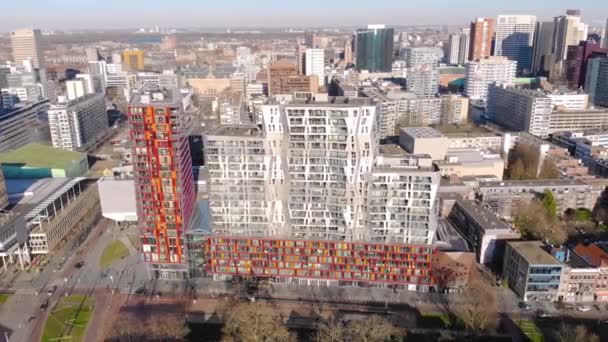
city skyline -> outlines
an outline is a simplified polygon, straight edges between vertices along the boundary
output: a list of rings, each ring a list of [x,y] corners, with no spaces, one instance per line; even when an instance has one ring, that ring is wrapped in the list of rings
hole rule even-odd
[[[592,25],[603,26],[608,13],[608,9],[598,9],[594,1],[586,0],[577,2],[567,1],[538,1],[533,3],[521,0],[510,1],[509,7],[498,6],[492,2],[480,4],[472,0],[461,1],[458,5],[443,0],[403,2],[391,0],[382,0],[372,3],[360,0],[350,1],[346,11],[343,3],[326,3],[319,0],[308,1],[306,8],[298,7],[293,4],[271,0],[265,1],[265,6],[242,0],[232,0],[214,4],[202,3],[190,0],[177,0],[170,3],[159,1],[147,1],[144,9],[142,1],[134,1],[127,3],[116,0],[110,0],[100,3],[93,1],[57,0],[50,5],[44,5],[32,0],[4,4],[3,12],[13,14],[0,20],[0,31],[9,31],[22,27],[40,27],[44,29],[98,29],[117,28],[121,29],[153,26],[198,27],[301,27],[334,26],[360,26],[370,23],[383,23],[394,26],[405,25],[465,25],[476,17],[495,17],[500,14],[527,14],[536,15],[539,20],[550,20],[555,16],[563,14],[567,8],[576,8],[582,11],[583,20]],[[438,6],[447,9],[444,11],[437,11]],[[244,12],[247,16],[238,16]]]

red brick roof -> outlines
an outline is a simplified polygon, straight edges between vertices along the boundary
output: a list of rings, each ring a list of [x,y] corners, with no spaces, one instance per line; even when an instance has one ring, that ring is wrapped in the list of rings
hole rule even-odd
[[[594,244],[585,245],[580,243],[575,247],[574,251],[593,267],[608,266],[608,254],[601,248]]]

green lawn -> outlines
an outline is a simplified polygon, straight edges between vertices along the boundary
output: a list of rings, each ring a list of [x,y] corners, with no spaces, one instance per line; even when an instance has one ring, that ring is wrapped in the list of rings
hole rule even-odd
[[[441,321],[446,328],[448,328],[451,326],[451,322],[449,317],[447,314],[441,313],[432,312],[430,313],[426,313],[422,314],[422,318],[427,319],[431,319]]]
[[[517,324],[522,331],[531,342],[544,342],[543,334],[534,322],[526,319],[516,320]]]
[[[12,295],[8,294],[0,294],[0,304],[2,304],[6,302],[9,298]]]
[[[50,314],[46,322],[41,340],[43,342],[48,342],[62,340],[67,340],[74,342],[83,341],[87,325],[91,317],[94,305],[94,301],[92,299],[82,295],[74,295],[63,298]]]
[[[100,258],[100,265],[103,270],[108,267],[114,263],[129,255],[129,251],[125,244],[118,240],[114,240],[106,246]]]

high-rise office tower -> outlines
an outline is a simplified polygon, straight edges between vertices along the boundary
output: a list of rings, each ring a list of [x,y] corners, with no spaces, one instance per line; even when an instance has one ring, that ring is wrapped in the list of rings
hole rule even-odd
[[[554,21],[555,25],[553,49],[553,53],[555,57],[555,61],[553,65],[553,69],[550,75],[552,81],[559,82],[562,77],[562,74],[564,63],[567,57],[568,46],[574,45],[578,45],[580,41],[587,40],[588,26],[581,21],[580,10],[568,10],[565,16],[561,16],[555,17]]]
[[[135,49],[131,50],[127,50],[123,51],[121,60],[122,60],[123,67],[127,70],[138,71],[143,71],[145,67],[145,60],[144,51]]]
[[[304,46],[305,44],[306,48],[315,48],[315,33],[312,31],[306,30],[308,31],[305,31],[304,42]]]
[[[359,29],[356,34],[356,67],[358,71],[365,70],[372,72],[392,72],[393,43],[394,39],[394,28],[385,28],[385,25],[369,25],[367,29]]]
[[[36,82],[45,82],[46,80],[43,44],[41,31],[37,29],[19,29],[11,33],[11,44],[13,52],[13,58],[15,63],[19,65],[23,65],[23,62],[30,61],[36,75]]]
[[[492,41],[494,33],[494,19],[478,18],[471,23],[469,54],[469,60],[476,60],[488,57],[491,55],[492,49]]]
[[[555,29],[555,22],[537,22],[535,32],[533,47],[533,59],[532,72],[534,75],[547,76],[551,70],[551,67],[554,60],[553,53],[553,49]]]
[[[522,74],[530,74],[532,66],[532,60],[533,42],[536,23],[536,17],[532,15],[498,15],[496,26],[495,49],[494,54],[497,56],[504,56],[510,59],[518,62],[518,71]]]
[[[97,62],[101,60],[102,60],[101,55],[99,52],[99,49],[95,47],[89,47],[85,49],[85,51],[87,58],[87,62]]]
[[[471,100],[486,101],[488,92],[488,86],[493,83],[498,83],[510,85],[514,82],[516,74],[517,62],[509,59],[503,56],[492,56],[481,60],[468,62],[465,66],[465,86],[466,94]]]
[[[318,79],[319,86],[323,86],[325,83],[325,62],[324,64],[325,56],[325,50],[316,48],[307,48],[305,54],[305,73],[307,76],[316,75]]]
[[[461,43],[460,45],[461,34],[450,34],[446,46],[446,60],[448,64],[454,65],[459,63],[460,49]]]
[[[154,277],[179,279],[186,277],[185,235],[195,222],[195,193],[192,172],[192,163],[188,144],[189,118],[187,111],[190,104],[190,94],[184,94],[176,90],[133,95],[128,111],[135,179],[138,216],[140,227],[142,261],[149,264],[149,268]]]
[[[460,43],[458,60],[458,64],[461,65],[465,64],[466,60],[467,62],[469,57],[470,43],[470,28],[463,28],[460,37],[459,41]]]
[[[604,57],[608,56],[608,49],[601,48],[599,42],[592,40],[582,41],[577,45],[573,45],[568,47],[567,57],[564,63],[564,70],[563,70],[561,83],[573,90],[577,90],[584,86],[586,77],[588,60],[595,57]]]
[[[344,61],[347,65],[348,64],[354,63],[353,50],[353,40],[351,39],[347,39],[345,43],[344,50]]]
[[[105,99],[103,94],[88,94],[71,100],[61,97],[56,105],[52,105],[48,113],[48,118],[52,144],[54,147],[72,151],[83,150],[96,144],[104,137],[108,130],[108,120],[106,110]]]
[[[437,48],[423,47],[405,48],[404,53],[408,69],[407,78],[407,90],[419,96],[434,96],[438,91],[439,68],[440,52]]]
[[[585,91],[589,94],[590,100],[596,105],[608,107],[608,57],[597,57],[589,59],[587,67],[585,86]]]
[[[602,47],[604,48],[608,48],[608,18],[606,21],[603,38],[603,43]]]

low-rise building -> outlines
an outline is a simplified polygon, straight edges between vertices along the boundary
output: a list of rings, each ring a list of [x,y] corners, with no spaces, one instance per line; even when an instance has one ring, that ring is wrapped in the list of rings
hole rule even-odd
[[[37,135],[35,131],[36,121],[41,117],[45,116],[49,106],[49,102],[45,100],[31,104],[26,104],[9,109],[0,109],[0,132],[2,132],[2,136],[0,140],[0,153],[6,152],[26,145],[35,142]]]
[[[448,149],[445,159],[435,162],[440,170],[442,176],[447,177],[454,176],[458,177],[479,176],[490,176],[491,179],[498,181],[503,179],[505,164],[500,154],[492,150],[486,149]]]
[[[514,292],[525,301],[553,302],[558,300],[559,294],[560,283],[563,267],[562,263],[545,250],[541,241],[511,241],[506,244],[503,267],[503,277]]]
[[[89,167],[87,155],[83,153],[63,150],[44,145],[36,144],[29,144],[12,151],[0,154],[0,164],[6,178],[12,179],[16,179],[20,178],[24,179],[57,177],[81,177],[88,171]]]
[[[505,242],[509,240],[515,240],[521,238],[520,234],[507,224],[499,219],[494,213],[470,200],[457,200],[448,218],[466,239],[476,254],[478,263],[491,266],[495,268],[500,268],[500,261],[503,255]]]
[[[448,138],[438,131],[430,127],[407,127],[401,129],[399,139],[400,145],[404,147],[407,152],[419,155],[429,155],[434,160],[444,160],[447,152]]]
[[[112,177],[104,177],[99,179],[97,184],[99,193],[101,210],[103,216],[118,222],[137,222],[137,215],[135,191],[135,181],[132,179],[116,179]]]
[[[562,213],[566,210],[572,208],[584,208],[593,209],[601,192],[602,191],[585,181],[565,179],[558,179],[556,180],[513,180],[498,182],[485,182],[480,184],[477,194],[478,198],[482,204],[486,206],[503,218],[508,220],[512,218],[512,211],[517,205],[523,201],[529,201],[535,198],[541,198],[546,189],[554,194],[558,207],[558,212]]]

